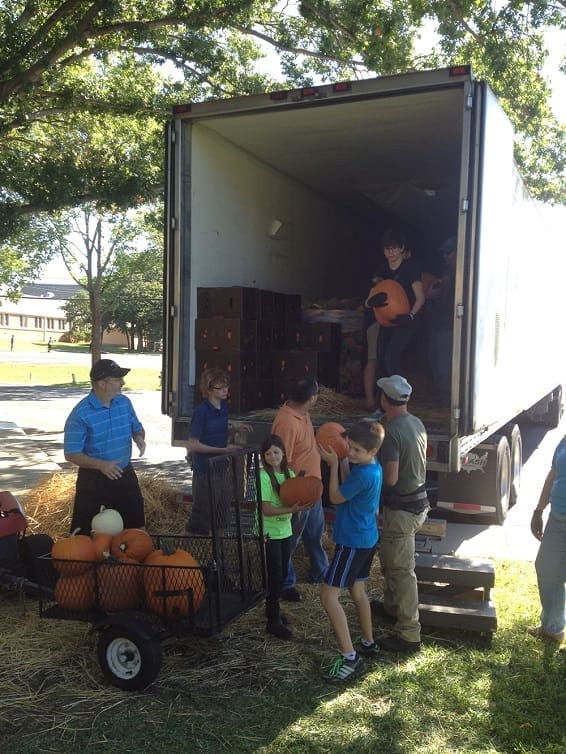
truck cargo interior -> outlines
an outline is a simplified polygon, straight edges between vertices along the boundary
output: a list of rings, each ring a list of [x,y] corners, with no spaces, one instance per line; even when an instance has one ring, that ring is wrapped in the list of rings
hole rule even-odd
[[[274,191],[271,201],[272,217],[266,216],[265,228],[268,234],[271,221],[277,230],[270,238],[274,245],[271,254],[307,259],[310,264],[297,275],[294,266],[286,289],[293,291],[300,288],[307,297],[361,296],[376,267],[380,232],[392,221],[401,221],[411,233],[414,257],[426,267],[435,265],[434,252],[445,238],[454,234],[457,220],[462,130],[462,91],[457,88],[419,92],[402,97],[388,96],[316,106],[274,110],[200,120],[198,125],[239,148],[252,160],[286,178],[294,186],[296,198],[311,195],[311,202],[295,203],[269,180],[261,181],[261,193]],[[312,237],[323,239],[316,262],[312,256]],[[304,234],[304,244],[309,244],[308,255],[302,246],[301,225],[311,226]],[[239,186],[243,197],[251,190],[249,186]]]
[[[308,105],[198,118],[191,125],[190,185],[191,248],[206,248],[206,265],[201,257],[191,253],[191,287],[239,285],[301,295],[303,307],[323,306],[329,301],[359,309],[384,258],[378,239],[392,223],[405,228],[413,257],[423,271],[438,273],[442,262],[436,250],[445,239],[456,234],[461,156],[463,104],[462,89],[457,88],[419,91],[403,97],[379,96],[338,103],[308,101]],[[416,344],[408,350],[406,373],[414,379],[426,379],[426,369],[414,375],[414,368],[427,360]],[[447,412],[434,411],[421,388],[430,422],[448,424]],[[192,296],[191,316],[197,317]],[[363,398],[362,385],[358,386],[358,398]]]

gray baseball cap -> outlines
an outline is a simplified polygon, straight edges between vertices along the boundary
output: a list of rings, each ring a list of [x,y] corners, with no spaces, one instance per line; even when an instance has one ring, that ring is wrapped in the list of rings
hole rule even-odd
[[[408,402],[412,392],[412,387],[402,375],[393,375],[392,376],[383,378],[377,380],[377,386],[392,400],[403,402]]]

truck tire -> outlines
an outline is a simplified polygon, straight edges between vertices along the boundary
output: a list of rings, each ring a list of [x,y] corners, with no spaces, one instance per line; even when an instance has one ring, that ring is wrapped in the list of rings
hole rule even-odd
[[[497,435],[477,446],[468,454],[469,458],[467,465],[458,473],[450,473],[438,472],[438,492],[437,509],[451,510],[456,514],[470,516],[483,516],[486,521],[503,524],[509,507],[511,491],[511,454],[507,436]]]
[[[154,681],[158,674],[161,666],[162,655],[161,644],[157,639],[149,638],[131,626],[111,625],[102,631],[98,640],[97,653],[100,666],[105,677],[115,686],[124,690],[137,691],[145,688]]]
[[[562,387],[560,384],[553,392],[552,398],[549,402],[547,411],[543,419],[543,423],[550,428],[557,428],[559,425],[563,414],[562,391]]]
[[[502,435],[497,444],[497,456],[496,479],[495,500],[496,504],[495,515],[495,520],[497,524],[502,525],[506,517],[510,503],[511,491],[511,457],[509,443],[506,437]]]
[[[510,447],[510,467],[511,471],[510,486],[510,494],[509,507],[512,507],[517,502],[520,490],[523,457],[522,446],[522,438],[520,428],[517,424],[513,424],[510,429],[506,434]]]

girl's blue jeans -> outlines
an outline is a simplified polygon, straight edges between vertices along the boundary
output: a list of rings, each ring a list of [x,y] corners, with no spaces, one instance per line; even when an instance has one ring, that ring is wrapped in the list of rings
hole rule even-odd
[[[310,581],[316,583],[322,583],[329,565],[327,554],[322,544],[322,538],[325,524],[322,500],[318,502],[312,509],[301,513],[300,523],[301,529],[292,536],[291,554],[287,576],[283,586],[284,591],[296,585],[296,576],[292,561],[292,556],[301,538],[310,562]]]

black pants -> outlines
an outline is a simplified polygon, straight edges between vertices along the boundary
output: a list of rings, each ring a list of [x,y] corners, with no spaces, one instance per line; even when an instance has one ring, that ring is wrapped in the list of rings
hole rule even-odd
[[[144,503],[136,473],[130,464],[123,471],[123,475],[119,479],[111,480],[99,471],[92,469],[79,468],[77,479],[73,513],[71,525],[71,533],[79,527],[81,534],[90,535],[92,518],[99,512],[101,506],[117,510],[122,516],[125,528],[140,528],[145,526]]]
[[[381,327],[378,335],[376,356],[377,360],[377,369],[380,378],[397,374],[403,374],[401,362],[401,358],[409,343],[416,329],[416,320],[411,325],[405,326]]]
[[[291,555],[292,537],[274,540],[267,538],[265,546],[268,588],[268,599],[279,599],[283,588],[283,584],[287,575],[289,560]]]

